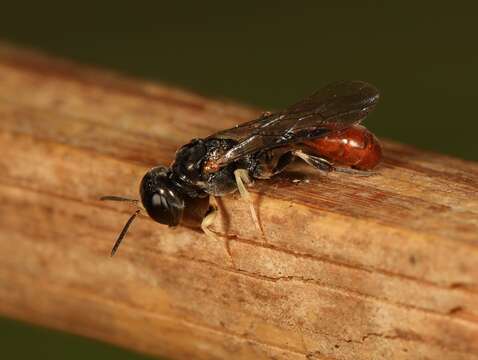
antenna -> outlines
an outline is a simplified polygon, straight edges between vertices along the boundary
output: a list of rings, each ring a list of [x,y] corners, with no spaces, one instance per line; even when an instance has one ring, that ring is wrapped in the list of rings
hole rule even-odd
[[[133,199],[125,197],[112,195],[106,195],[108,196],[104,196],[100,197],[100,200],[103,201],[114,201],[127,202],[131,202],[136,204],[140,201],[137,199]]]
[[[114,256],[118,248],[126,234],[131,224],[140,212],[142,210],[138,209],[131,216],[126,223],[123,228],[114,245],[111,251],[111,257]]]
[[[102,196],[99,200],[106,201],[111,201],[130,202],[135,204],[138,208],[130,217],[124,226],[116,241],[115,242],[113,247],[111,251],[111,257],[114,256],[117,251],[129,228],[132,223],[141,211],[138,204],[140,200],[128,198],[120,196],[109,195],[107,196]]]

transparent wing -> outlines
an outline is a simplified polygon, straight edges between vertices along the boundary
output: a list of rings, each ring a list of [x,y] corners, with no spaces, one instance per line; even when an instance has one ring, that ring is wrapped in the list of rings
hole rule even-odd
[[[224,138],[236,140],[237,144],[216,161],[218,166],[224,166],[246,155],[262,150],[298,143],[323,136],[332,131],[337,131],[361,122],[376,105],[379,98],[379,92],[373,85],[360,81],[342,81],[328,85],[305,99],[281,111],[263,116],[257,119],[211,135],[209,138]]]

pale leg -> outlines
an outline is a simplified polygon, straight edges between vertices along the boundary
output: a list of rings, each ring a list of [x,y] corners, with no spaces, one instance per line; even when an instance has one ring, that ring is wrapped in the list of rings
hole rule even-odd
[[[201,228],[206,235],[211,238],[216,240],[217,238],[215,234],[209,228],[214,222],[217,216],[218,208],[217,203],[214,196],[210,196],[209,201],[210,208],[208,212],[201,222]]]
[[[351,174],[361,176],[369,176],[377,174],[373,171],[367,170],[368,171],[363,170],[359,170],[347,167],[339,167],[335,166],[327,160],[313,155],[308,154],[300,150],[296,150],[292,154],[300,158],[308,164],[322,171],[329,172],[333,171]]]
[[[328,161],[322,158],[308,154],[304,152],[301,150],[295,150],[294,152],[293,150],[293,155],[300,158],[301,159],[309,165],[319,170],[327,172],[333,171],[335,169],[333,165]]]
[[[239,192],[242,198],[247,202],[249,206],[252,219],[255,225],[262,235],[264,234],[262,227],[260,223],[251,198],[249,193],[245,185],[246,184],[248,185],[252,183],[249,177],[248,171],[244,169],[236,169],[234,172],[235,178]]]

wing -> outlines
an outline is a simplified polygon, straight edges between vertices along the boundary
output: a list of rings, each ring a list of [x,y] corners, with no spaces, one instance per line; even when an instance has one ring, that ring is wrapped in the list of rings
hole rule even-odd
[[[337,131],[361,122],[376,105],[379,98],[379,92],[373,85],[360,81],[343,81],[328,85],[305,99],[279,112],[265,115],[257,119],[214,134],[207,138],[223,138],[236,140],[237,144],[216,161],[217,165],[221,167],[249,154],[259,151],[296,143],[324,136],[332,131]]]

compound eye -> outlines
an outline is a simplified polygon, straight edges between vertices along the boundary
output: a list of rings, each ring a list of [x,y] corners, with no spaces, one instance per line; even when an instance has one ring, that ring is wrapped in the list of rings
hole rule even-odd
[[[174,186],[166,175],[157,169],[151,169],[144,177],[141,183],[140,192],[142,202],[145,209],[149,216],[154,220],[162,224],[170,226],[175,226],[179,224],[181,220],[184,208],[184,201],[182,196],[174,187]]]
[[[174,191],[170,190],[159,189],[158,192],[153,193],[149,198],[143,200],[143,204],[149,216],[158,222],[170,226],[177,226],[181,220],[184,208],[184,202],[182,198],[177,195]]]

